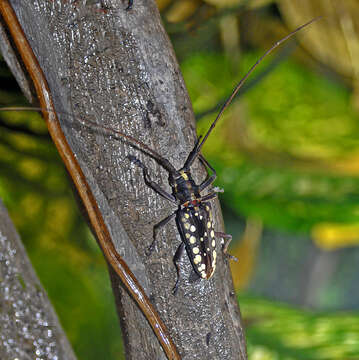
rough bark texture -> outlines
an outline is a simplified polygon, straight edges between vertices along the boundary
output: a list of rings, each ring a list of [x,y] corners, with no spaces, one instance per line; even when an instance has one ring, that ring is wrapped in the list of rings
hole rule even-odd
[[[0,359],[20,359],[24,360],[37,358],[48,359],[54,359],[75,360],[76,358],[61,327],[49,300],[36,275],[27,256],[26,252],[5,208],[0,199],[0,310]]]
[[[51,0],[12,0],[11,3],[45,74],[66,136],[78,160],[95,196],[116,247],[150,297],[168,328],[183,359],[211,359],[230,360],[246,358],[242,325],[227,261],[219,256],[216,273],[211,280],[190,282],[191,265],[186,255],[181,262],[183,279],[176,297],[171,294],[177,276],[172,259],[181,241],[174,220],[159,232],[156,249],[150,257],[144,254],[152,240],[153,225],[177,209],[145,185],[141,171],[129,162],[127,155],[135,155],[149,167],[151,174],[170,193],[166,172],[154,161],[119,138],[110,136],[83,124],[88,120],[122,131],[142,141],[170,160],[177,169],[181,167],[195,141],[195,127],[192,109],[169,39],[163,29],[154,0],[136,0],[132,11],[123,11],[127,4],[121,0],[104,1],[100,4],[94,1],[89,2]],[[122,326],[128,359],[164,359],[165,357],[144,317],[119,283],[116,275],[110,270],[114,291]],[[198,182],[206,176],[204,169],[195,163],[194,174]],[[215,203],[217,231],[222,231],[222,221],[218,202]]]

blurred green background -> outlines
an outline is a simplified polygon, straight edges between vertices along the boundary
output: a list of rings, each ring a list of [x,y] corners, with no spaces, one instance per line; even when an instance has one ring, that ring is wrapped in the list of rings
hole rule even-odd
[[[203,151],[218,173],[216,185],[225,188],[225,193],[220,195],[227,231],[235,236],[230,252],[241,260],[231,266],[246,329],[250,360],[289,359],[359,359],[359,248],[359,105],[357,89],[359,42],[356,34],[359,24],[359,5],[358,1],[263,0],[157,0],[166,28],[173,42],[198,120],[198,134],[203,133],[234,86],[260,55],[276,41],[301,24],[318,15],[325,15],[324,19],[306,29],[294,40],[284,45],[263,63],[248,81],[240,96],[227,111]],[[51,299],[79,359],[123,359],[120,333],[105,264],[101,253],[77,210],[63,166],[48,136],[43,120],[32,113],[0,113],[0,193],[19,231],[38,274]],[[0,66],[0,104],[8,106],[26,103],[2,60]]]

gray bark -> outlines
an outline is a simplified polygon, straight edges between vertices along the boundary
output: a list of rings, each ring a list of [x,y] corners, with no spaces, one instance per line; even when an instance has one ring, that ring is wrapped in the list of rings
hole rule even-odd
[[[0,20],[0,49],[1,53],[5,60],[11,69],[12,73],[20,87],[24,95],[30,103],[35,103],[36,96],[34,93],[34,89],[32,89],[32,84],[30,80],[26,75],[23,68],[22,64],[17,57],[16,53],[12,46],[11,42],[6,33],[6,28]]]
[[[176,206],[165,200],[145,185],[141,171],[130,163],[126,156],[135,155],[148,166],[152,177],[169,192],[168,175],[156,162],[124,141],[83,124],[89,120],[126,133],[142,141],[170,160],[177,169],[181,167],[195,141],[195,125],[192,109],[172,47],[161,23],[158,12],[153,0],[136,0],[132,11],[124,11],[126,2],[118,0],[106,1],[101,5],[94,1],[68,2],[57,0],[11,0],[12,4],[27,37],[47,78],[55,106],[59,114],[66,137],[84,172],[97,201],[116,247],[150,297],[168,328],[183,359],[211,359],[230,360],[246,358],[243,330],[227,260],[219,256],[216,273],[210,281],[189,282],[191,266],[186,255],[181,262],[183,279],[176,297],[171,293],[177,277],[172,258],[181,241],[174,220],[160,230],[156,249],[150,257],[144,254],[152,240],[153,225],[176,210]],[[115,297],[121,322],[128,359],[165,359],[164,353],[144,317],[119,283],[117,276],[110,270]],[[205,178],[206,172],[200,164],[196,163],[193,170],[197,182]],[[214,201],[217,231],[223,230],[222,220],[219,205]],[[63,116],[69,113],[74,116]]]
[[[0,199],[0,318],[0,359],[12,359],[31,360],[37,358],[49,360],[72,360],[76,359],[49,300],[37,277],[27,256],[26,252],[5,208]]]

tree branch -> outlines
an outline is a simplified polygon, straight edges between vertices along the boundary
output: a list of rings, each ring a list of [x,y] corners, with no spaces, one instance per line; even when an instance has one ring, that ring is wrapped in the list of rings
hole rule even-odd
[[[17,358],[27,360],[38,358],[55,358],[67,360],[75,360],[76,358],[61,327],[53,308],[32,267],[25,250],[4,206],[0,199],[0,275],[1,279],[0,286],[0,328],[1,332],[0,345],[0,359],[13,359]]]
[[[153,177],[170,192],[167,180],[168,174],[154,161],[127,143],[84,124],[88,121],[96,122],[104,126],[120,130],[142,141],[168,159],[177,168],[181,167],[196,139],[193,112],[171,45],[163,29],[154,0],[137,0],[132,11],[124,11],[124,2],[115,0],[106,3],[107,9],[89,4],[63,2],[59,0],[19,2],[12,0],[12,5],[43,71],[46,75],[54,105],[60,118],[62,129],[75,157],[71,161],[77,161],[89,187],[81,188],[81,182],[77,183],[78,192],[84,196],[91,192],[115,247],[147,293],[168,329],[183,359],[246,359],[245,346],[241,321],[227,261],[220,255],[215,276],[209,281],[189,282],[191,265],[187,257],[181,263],[184,279],[175,297],[171,291],[176,279],[173,256],[181,241],[175,223],[171,222],[160,231],[157,249],[149,258],[145,253],[152,240],[153,226],[175,210],[170,202],[162,199],[145,185],[141,170],[130,164],[127,156],[131,154],[141,159],[149,168]],[[128,359],[163,359],[164,355],[151,329],[115,273],[110,267],[111,278],[123,332]],[[194,175],[198,182],[207,176],[201,164],[195,164]],[[215,208],[217,231],[222,231],[222,221],[218,201]],[[97,236],[101,238],[101,231],[96,231]]]

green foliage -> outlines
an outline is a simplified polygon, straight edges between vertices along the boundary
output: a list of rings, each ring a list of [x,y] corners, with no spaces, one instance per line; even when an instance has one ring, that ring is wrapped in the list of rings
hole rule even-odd
[[[79,359],[120,359],[123,353],[120,329],[116,313],[106,265],[101,252],[80,215],[71,193],[69,180],[57,153],[51,142],[42,135],[46,128],[43,121],[37,114],[26,112],[0,113],[3,122],[30,130],[35,134],[28,134],[22,131],[0,131],[0,167],[1,171],[0,188],[0,195],[8,209],[26,247],[32,263],[53,304],[70,341]],[[25,286],[23,280],[19,278],[20,283]]]
[[[359,127],[356,114],[349,110],[349,93],[339,86],[306,70],[292,62],[285,62],[241,99],[241,107],[239,112],[237,104],[233,103],[217,126],[214,136],[210,137],[203,151],[218,173],[217,185],[224,188],[225,192],[220,198],[240,215],[261,217],[267,226],[294,231],[309,231],[314,224],[320,222],[359,223],[359,182],[358,178],[331,173],[328,164],[335,164],[337,157],[348,155],[358,147]],[[229,94],[240,76],[230,72],[229,62],[223,56],[203,54],[187,60],[182,67],[186,81],[196,112],[203,112]],[[216,114],[204,118],[199,125],[199,133],[204,133]],[[247,69],[254,63],[258,55],[244,56],[242,68]],[[250,140],[251,148],[244,145],[242,135]],[[240,129],[245,129],[246,134],[241,134]],[[239,121],[242,125],[236,128]]]
[[[252,163],[246,162],[236,168],[232,168],[230,163],[216,159],[210,159],[220,174],[218,184],[226,190],[221,196],[221,200],[225,201],[228,206],[234,208],[239,214],[261,217],[266,225],[274,228],[295,231],[309,232],[312,226],[320,222],[349,223],[359,223],[359,209],[358,205],[359,195],[359,179],[353,178],[344,178],[296,172],[289,169],[279,169],[262,167]]]
[[[79,358],[90,359],[119,359],[123,353],[120,328],[115,308],[106,265],[103,259],[102,253],[98,250],[90,256],[87,252],[70,248],[60,251],[57,246],[52,249],[46,249],[40,248],[30,253],[31,258],[41,279],[42,283],[46,289],[59,316],[62,324]]]
[[[359,349],[359,314],[355,312],[327,313],[321,313],[298,309],[282,304],[252,297],[240,296],[241,311],[245,325],[249,359],[254,360],[329,360],[358,359]]]
[[[350,154],[350,151],[356,150],[359,144],[358,136],[359,132],[358,116],[354,112],[350,106],[350,91],[341,86],[291,61],[284,63],[262,82],[253,88],[246,98],[250,114],[250,132],[258,142],[276,150],[294,155],[305,156],[312,156],[318,159]],[[258,55],[246,57],[243,65],[247,67],[254,62]]]

